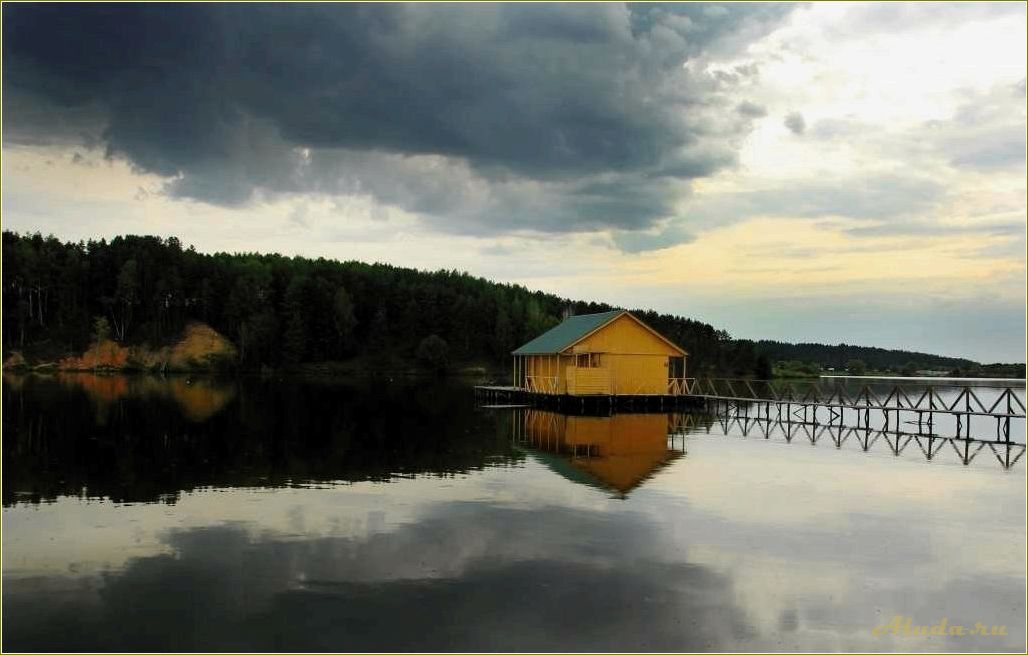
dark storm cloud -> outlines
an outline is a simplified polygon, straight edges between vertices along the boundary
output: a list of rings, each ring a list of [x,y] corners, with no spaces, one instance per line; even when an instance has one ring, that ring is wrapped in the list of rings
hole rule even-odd
[[[3,10],[4,131],[8,142],[97,144],[143,171],[169,177],[171,194],[230,206],[248,202],[257,193],[364,192],[390,204],[428,216],[445,229],[474,232],[502,227],[571,230],[613,225],[635,229],[667,216],[675,199],[687,190],[687,182],[734,163],[736,146],[758,113],[749,105],[734,112],[719,92],[728,82],[682,68],[691,57],[728,53],[765,33],[790,9],[782,5],[401,5],[6,5]],[[374,173],[353,164],[371,161]],[[470,205],[453,200],[473,194]]]

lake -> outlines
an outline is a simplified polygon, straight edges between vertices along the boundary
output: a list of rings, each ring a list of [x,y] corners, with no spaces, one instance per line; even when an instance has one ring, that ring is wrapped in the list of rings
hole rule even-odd
[[[801,428],[685,413],[576,416],[535,409],[478,407],[469,382],[379,378],[357,381],[130,377],[77,375],[3,377],[3,650],[8,651],[838,651],[1025,651],[1025,461],[1006,467],[988,446],[965,465],[957,449],[942,441],[929,462],[923,441]],[[1024,443],[1024,420],[1015,422],[1013,438]],[[914,634],[919,626],[936,626],[935,634]]]

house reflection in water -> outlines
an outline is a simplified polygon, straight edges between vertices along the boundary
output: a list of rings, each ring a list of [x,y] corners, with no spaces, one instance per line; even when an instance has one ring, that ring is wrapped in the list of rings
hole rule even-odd
[[[618,414],[607,416],[570,415],[549,411],[526,409],[513,415],[513,435],[516,443],[533,450],[541,460],[558,473],[574,481],[598,487],[624,497],[669,463],[684,454],[684,441],[675,442],[672,436],[674,422],[668,414]]]

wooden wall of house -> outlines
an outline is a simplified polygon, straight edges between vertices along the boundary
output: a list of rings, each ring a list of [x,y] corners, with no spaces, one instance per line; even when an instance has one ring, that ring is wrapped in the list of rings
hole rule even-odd
[[[668,355],[627,355],[614,354],[603,357],[609,361],[613,383],[613,393],[619,395],[643,395],[664,394],[668,393]]]
[[[610,395],[614,393],[612,370],[608,367],[588,368],[580,368],[573,366],[568,366],[565,371],[567,393],[573,395]]]
[[[599,352],[621,354],[641,354],[675,356],[681,354],[628,315],[623,315],[573,346],[572,352]]]
[[[602,352],[600,370],[608,371],[609,375],[594,373],[583,374],[584,370],[580,369],[571,376],[580,379],[585,378],[581,383],[568,386],[568,393],[583,395],[601,393],[623,395],[643,395],[664,394],[668,393],[668,358],[679,356],[679,352],[629,316],[623,315],[573,346],[570,352],[577,353]]]
[[[525,373],[536,379],[533,390],[549,393],[580,395],[655,395],[668,393],[668,358],[681,356],[678,351],[629,316],[623,315],[573,346],[564,355],[529,355],[522,358]],[[600,353],[600,366],[578,367],[576,363],[577,354]]]

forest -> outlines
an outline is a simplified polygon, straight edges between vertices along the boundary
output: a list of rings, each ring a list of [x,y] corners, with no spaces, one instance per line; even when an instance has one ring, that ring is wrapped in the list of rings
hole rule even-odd
[[[789,343],[766,340],[757,341],[757,347],[775,361],[817,362],[823,366],[839,370],[846,369],[848,364],[854,360],[859,360],[872,370],[899,370],[909,362],[918,369],[951,369],[970,366],[973,362],[967,359],[947,357],[923,353],[851,345],[847,344],[827,345],[811,343]]]
[[[957,358],[903,350],[895,350],[846,344],[829,345],[812,343],[790,343],[760,339],[755,345],[758,352],[785,369],[792,368],[800,373],[817,374],[819,370],[831,368],[836,372],[849,372],[854,374],[883,373],[902,375],[914,375],[921,371],[943,372],[960,377],[1025,377],[1025,363],[995,364],[983,364],[964,358]]]
[[[360,360],[365,368],[401,368],[421,364],[439,369],[473,365],[506,371],[510,351],[559,322],[567,311],[576,314],[613,310],[608,304],[572,300],[510,284],[500,284],[456,270],[422,271],[388,265],[264,254],[203,254],[173,238],[126,236],[75,243],[64,242],[52,236],[3,232],[3,344],[5,357],[15,349],[36,361],[85,350],[98,336],[98,327],[118,343],[159,345],[174,340],[190,322],[203,322],[229,338],[238,349],[240,368],[289,368],[311,363]],[[690,372],[750,376],[770,369],[767,362],[759,359],[752,341],[737,340],[707,324],[685,318],[634,309],[643,320],[690,351]]]
[[[17,350],[30,361],[52,360],[87,349],[99,339],[110,338],[119,343],[159,346],[176,340],[188,324],[199,322],[210,326],[229,339],[238,350],[237,368],[297,368],[325,362],[357,362],[361,368],[387,370],[420,367],[442,371],[471,365],[505,372],[511,350],[558,323],[564,316],[615,309],[607,304],[565,298],[515,285],[497,283],[456,270],[422,271],[389,265],[254,253],[202,253],[173,237],[125,236],[74,243],[47,236],[3,231],[3,358]],[[771,377],[773,361],[801,360],[813,367],[843,367],[857,357],[875,370],[918,368],[972,369],[976,362],[924,354],[844,345],[831,346],[734,339],[725,331],[696,320],[629,307],[640,318],[690,352],[689,375],[705,375]]]

